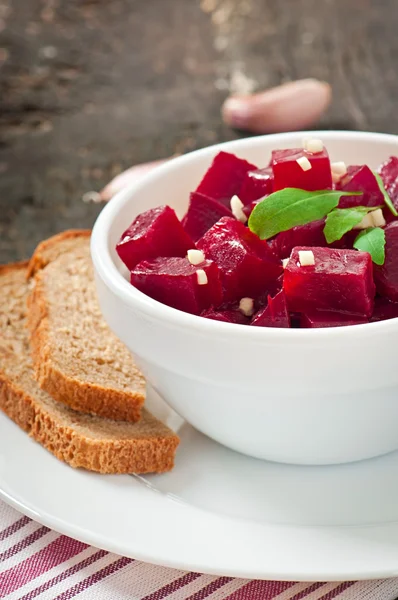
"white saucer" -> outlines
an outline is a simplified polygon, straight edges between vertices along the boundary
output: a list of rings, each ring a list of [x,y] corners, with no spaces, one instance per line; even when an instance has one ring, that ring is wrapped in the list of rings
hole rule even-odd
[[[56,530],[101,548],[149,562],[192,571],[251,578],[321,581],[391,577],[398,575],[398,452],[362,463],[332,467],[302,467],[263,462],[234,453],[199,434],[174,414],[151,392],[148,404],[151,409],[180,432],[181,440],[174,471],[164,475],[139,477],[131,476],[103,476],[72,469],[60,462],[30,439],[4,416],[0,414],[0,495],[7,502],[36,520]]]

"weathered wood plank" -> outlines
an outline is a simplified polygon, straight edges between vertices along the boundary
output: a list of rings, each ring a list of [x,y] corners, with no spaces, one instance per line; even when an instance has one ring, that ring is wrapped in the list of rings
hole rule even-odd
[[[123,0],[0,0],[0,262],[26,257],[41,238],[68,227],[91,226],[100,208],[80,202],[84,191],[101,188],[111,176],[131,164],[186,151],[239,135],[222,125],[218,109],[229,90],[245,92],[299,77],[318,77],[331,82],[335,91],[333,106],[320,125],[327,127],[367,129],[398,133],[398,115],[394,105],[398,97],[396,70],[398,14],[394,0],[283,0]]]

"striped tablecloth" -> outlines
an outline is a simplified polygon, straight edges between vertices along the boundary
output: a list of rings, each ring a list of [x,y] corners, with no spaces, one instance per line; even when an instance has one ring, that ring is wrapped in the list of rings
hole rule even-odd
[[[9,600],[68,600],[77,597],[81,600],[189,600],[333,600],[395,600],[398,596],[398,579],[382,580],[364,582],[300,583],[246,580],[198,574],[160,567],[118,556],[58,534],[22,515],[0,501],[0,597]]]

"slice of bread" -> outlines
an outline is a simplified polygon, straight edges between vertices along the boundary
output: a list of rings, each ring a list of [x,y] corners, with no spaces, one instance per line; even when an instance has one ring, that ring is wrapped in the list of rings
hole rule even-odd
[[[84,243],[84,239],[89,239],[91,235],[91,230],[80,230],[76,229],[62,232],[43,241],[37,246],[33,255],[28,265],[28,270],[27,274],[28,278],[32,277],[36,272],[44,268],[49,262],[53,261],[61,255],[73,250],[79,242]]]
[[[120,422],[79,413],[55,401],[39,387],[33,376],[33,370],[29,347],[29,333],[26,327],[26,301],[28,293],[27,263],[0,267],[0,287],[2,291],[0,298],[0,407],[10,418],[33,438],[53,454],[73,467],[80,467],[102,473],[134,473],[165,472],[173,467],[175,453],[179,440],[173,432],[143,408],[141,420],[137,423]]]
[[[53,237],[39,245],[30,262],[29,274],[35,273],[35,284],[29,297],[28,327],[31,333],[31,346],[36,378],[42,388],[57,400],[76,410],[103,417],[134,422],[139,420],[145,397],[145,381],[128,350],[111,331],[103,319],[97,299],[90,253],[90,233],[86,231],[69,231]]]

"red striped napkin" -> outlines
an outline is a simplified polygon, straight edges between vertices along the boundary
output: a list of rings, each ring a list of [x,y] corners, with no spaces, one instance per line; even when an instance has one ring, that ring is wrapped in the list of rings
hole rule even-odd
[[[190,573],[156,566],[118,556],[58,534],[22,515],[0,501],[0,598],[10,600],[69,600],[77,597],[81,600],[190,600],[333,600],[395,600],[398,596],[398,579],[381,580],[361,582],[304,583],[247,580]]]

